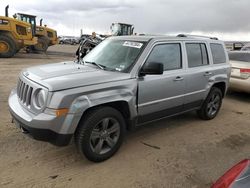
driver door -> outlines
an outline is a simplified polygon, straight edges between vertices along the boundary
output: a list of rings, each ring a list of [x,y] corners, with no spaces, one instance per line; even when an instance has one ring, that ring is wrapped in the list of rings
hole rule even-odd
[[[164,64],[164,71],[162,75],[146,75],[139,78],[138,99],[138,115],[139,113],[138,124],[157,119],[175,114],[181,112],[183,108],[184,102],[184,96],[186,88],[186,78],[182,60],[182,44],[179,42],[172,43],[164,43],[156,44],[153,48],[145,63],[153,63],[155,62]]]

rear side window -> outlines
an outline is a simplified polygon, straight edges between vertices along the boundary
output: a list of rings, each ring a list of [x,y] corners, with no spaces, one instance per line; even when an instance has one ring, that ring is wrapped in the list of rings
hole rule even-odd
[[[226,57],[224,49],[222,45],[220,44],[211,43],[210,46],[213,58],[213,63],[216,64],[225,63],[226,61]]]
[[[246,52],[229,52],[228,55],[229,55],[229,59],[233,61],[238,61],[249,62],[250,64],[250,53]]]
[[[205,44],[201,43],[187,43],[186,46],[188,61],[188,66],[191,67],[196,67],[200,66],[207,65],[209,64],[207,51],[206,46]]]
[[[181,69],[182,67],[181,58],[181,48],[180,44],[176,43],[177,44],[163,44],[157,45],[154,47],[147,60],[146,63],[155,63],[153,62],[162,63],[164,66],[164,70],[168,70]]]

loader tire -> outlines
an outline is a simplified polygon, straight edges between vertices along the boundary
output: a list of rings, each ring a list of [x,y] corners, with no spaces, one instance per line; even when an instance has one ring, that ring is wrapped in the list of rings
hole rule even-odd
[[[40,37],[38,38],[38,42],[35,46],[34,44],[34,51],[41,52],[46,52],[48,48],[49,42],[49,40],[45,37]]]
[[[1,33],[0,38],[0,57],[3,58],[8,58],[13,57],[16,53],[17,50],[15,42],[10,36],[6,35]]]

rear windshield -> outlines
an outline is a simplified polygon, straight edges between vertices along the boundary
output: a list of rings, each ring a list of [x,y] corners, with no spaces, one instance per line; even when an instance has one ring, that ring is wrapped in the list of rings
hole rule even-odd
[[[229,52],[229,59],[235,61],[237,61],[250,62],[250,53],[246,53],[242,52],[242,53]]]
[[[210,45],[213,58],[213,63],[216,64],[224,63],[226,62],[226,58],[224,49],[222,45],[221,44],[211,43]]]

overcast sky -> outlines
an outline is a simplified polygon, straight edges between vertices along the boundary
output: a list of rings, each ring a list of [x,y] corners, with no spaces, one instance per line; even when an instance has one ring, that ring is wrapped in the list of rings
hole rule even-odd
[[[80,29],[82,28],[84,33],[90,33],[93,31],[106,34],[110,32],[110,26],[112,22],[124,22],[134,24],[135,32],[139,33],[158,34],[167,34],[186,33],[203,34],[220,37],[225,40],[250,40],[250,0],[106,0],[102,1],[94,0],[27,0],[23,1],[19,0],[1,0],[1,6],[0,15],[4,15],[4,8],[8,3],[10,6],[9,11],[11,16],[16,12],[38,15],[37,22],[42,17],[45,23],[50,27],[57,29],[59,35],[80,35]]]

